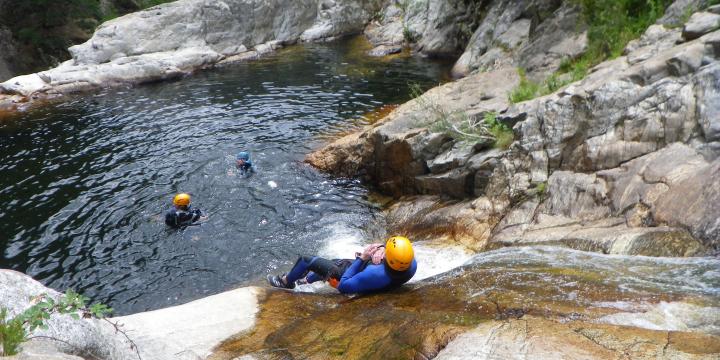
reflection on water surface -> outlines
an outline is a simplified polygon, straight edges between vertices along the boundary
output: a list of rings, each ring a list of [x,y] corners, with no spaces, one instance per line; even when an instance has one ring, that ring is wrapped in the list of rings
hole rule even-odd
[[[401,57],[386,61],[365,57],[348,47],[353,41],[293,47],[279,52],[266,59],[198,73],[180,81],[150,85],[83,97],[0,122],[0,200],[0,266],[25,272],[51,287],[63,290],[71,287],[99,301],[107,302],[121,314],[164,307],[255,281],[276,268],[287,268],[298,254],[317,252],[335,237],[353,237],[365,241],[365,228],[378,214],[366,199],[368,192],[355,181],[328,179],[300,162],[306,153],[320,144],[320,135],[343,132],[365,114],[381,106],[408,100],[408,83],[413,82],[429,87],[446,77],[448,66],[425,60]],[[173,193],[191,192],[195,204],[211,215],[208,223],[181,231],[166,230],[161,217],[169,205]],[[233,167],[235,153],[242,149],[251,150],[258,172],[248,180],[238,177]]]

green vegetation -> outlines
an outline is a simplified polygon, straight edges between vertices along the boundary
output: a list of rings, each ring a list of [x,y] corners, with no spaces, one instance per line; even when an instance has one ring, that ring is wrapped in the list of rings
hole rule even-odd
[[[517,103],[529,100],[537,97],[540,91],[541,86],[537,83],[527,79],[524,69],[521,68],[517,70],[520,77],[520,84],[514,89],[513,89],[509,95],[509,99],[511,103]]]
[[[518,69],[520,80],[520,84],[510,92],[509,99],[511,103],[517,103],[533,99],[537,97],[550,94],[571,83],[583,79],[587,72],[587,66],[574,68],[572,72],[568,73],[557,72],[548,77],[541,83],[535,82],[527,78],[524,69]],[[561,63],[561,68],[564,66]]]
[[[145,9],[154,6],[173,1],[176,1],[174,0],[140,0],[139,2],[141,9]]]
[[[535,193],[539,198],[544,199],[545,196],[547,191],[547,182],[542,182],[537,184],[536,183],[535,192]]]
[[[89,299],[69,289],[65,294],[56,300],[46,294],[42,294],[32,300],[35,304],[13,318],[8,318],[7,308],[0,309],[0,343],[2,347],[0,355],[9,356],[17,354],[21,343],[27,341],[31,333],[38,328],[47,329],[46,321],[54,314],[68,314],[75,319],[95,317],[102,318],[111,313],[112,309],[103,304],[96,303],[88,307],[86,303]]]
[[[3,308],[4,309],[0,309],[0,345],[2,345],[2,351],[0,351],[0,355],[4,356],[17,354],[19,349],[19,344],[25,340],[25,333],[22,322],[17,317],[15,318],[6,320],[7,316],[7,310]]]
[[[423,121],[430,125],[430,130],[434,132],[443,133],[456,140],[470,144],[482,143],[493,144],[494,148],[507,149],[514,140],[514,136],[511,128],[497,120],[497,114],[493,112],[487,112],[482,119],[468,115],[467,112],[461,110],[449,111],[438,104],[430,100],[427,96],[423,97],[423,92],[419,85],[415,84],[410,84],[410,93],[428,118]]]
[[[628,42],[640,36],[649,26],[653,24],[663,15],[666,8],[671,4],[673,0],[573,0],[581,5],[584,19],[588,26],[588,50],[584,56],[593,65],[610,58],[619,57]]]
[[[502,123],[497,120],[497,113],[493,112],[487,112],[484,117],[484,123],[490,133],[494,138],[494,147],[500,149],[508,149],[512,143],[514,139],[514,135],[512,129],[506,125]]]
[[[509,100],[513,103],[529,100],[539,96],[547,95],[570,83],[580,80],[586,76],[590,68],[606,60],[620,56],[629,41],[639,37],[645,30],[662,16],[666,8],[671,4],[673,0],[571,0],[581,6],[583,19],[588,27],[588,47],[585,53],[577,59],[567,59],[563,61],[557,71],[541,83],[532,82],[525,77],[524,72],[521,73],[521,84],[509,94]]]

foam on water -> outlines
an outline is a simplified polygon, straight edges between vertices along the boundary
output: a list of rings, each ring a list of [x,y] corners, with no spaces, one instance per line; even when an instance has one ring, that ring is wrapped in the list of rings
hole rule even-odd
[[[418,267],[415,275],[409,282],[413,283],[443,273],[463,265],[474,256],[461,246],[439,246],[417,241],[413,246]],[[365,240],[363,232],[351,227],[346,223],[334,223],[331,227],[332,236],[318,254],[326,258],[353,258],[356,251],[360,253],[369,242]],[[333,290],[323,282],[298,286],[295,291],[304,292],[323,292]]]
[[[474,255],[465,249],[459,246],[438,247],[420,242],[415,244],[414,248],[415,254],[418,264],[418,268],[416,274],[410,282],[415,282],[446,272],[463,265],[471,259]]]
[[[716,307],[705,307],[683,302],[661,302],[657,305],[645,305],[645,311],[639,312],[624,312],[604,316],[597,320],[597,322],[617,325],[630,326],[654,330],[677,331],[697,331],[716,335],[720,335],[720,308]],[[623,307],[627,307],[627,305],[619,305]]]

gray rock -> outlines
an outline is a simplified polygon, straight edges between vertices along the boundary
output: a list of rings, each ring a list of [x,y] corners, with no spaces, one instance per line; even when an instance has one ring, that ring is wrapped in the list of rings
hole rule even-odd
[[[470,157],[475,153],[475,149],[467,144],[458,141],[452,148],[429,161],[428,160],[427,166],[432,174],[439,174],[458,167],[464,166]]]
[[[388,46],[404,44],[405,40],[403,32],[404,28],[404,13],[399,4],[393,1],[391,1],[383,8],[379,19],[371,23],[365,28],[364,33],[370,42],[376,46],[384,45]]]
[[[705,140],[709,142],[720,141],[720,90],[718,86],[720,82],[720,64],[715,63],[703,69],[695,78],[696,97],[698,102],[698,121],[702,129]]]
[[[587,49],[587,33],[582,21],[580,10],[570,2],[565,2],[554,13],[539,24],[533,29],[529,43],[518,50],[519,66],[525,69],[529,77],[539,81],[543,80],[558,69],[563,60],[579,58]]]
[[[498,46],[507,49],[516,49],[529,39],[531,26],[531,21],[528,19],[522,19],[522,18],[513,22],[510,26],[508,30],[498,36],[495,40]]]
[[[368,55],[372,56],[379,57],[395,54],[402,52],[403,48],[401,45],[379,45],[369,51]]]
[[[433,56],[454,56],[461,52],[469,36],[469,27],[473,26],[474,19],[478,16],[481,5],[476,3],[458,0],[405,0],[403,1],[387,1],[378,19],[366,28],[365,33],[372,44],[376,46],[384,45],[388,46],[412,43],[417,51],[423,54]]]
[[[13,60],[17,55],[16,46],[10,30],[4,27],[0,26],[0,82],[4,81],[13,77],[16,73],[13,64]]]
[[[452,56],[461,53],[469,34],[467,27],[478,14],[479,9],[474,3],[460,0],[410,0],[404,20],[407,28],[418,40],[415,48],[424,54],[432,56]]]
[[[467,161],[466,167],[469,171],[474,172],[473,187],[472,195],[477,197],[484,195],[498,162],[502,152],[496,149],[493,149],[476,154]]]
[[[456,168],[441,174],[432,174],[415,177],[415,184],[419,194],[436,194],[447,195],[455,198],[462,199],[466,198],[473,193],[474,184],[472,182],[474,179],[474,174],[462,168]]]
[[[428,128],[452,113],[462,111],[470,117],[493,111],[500,112],[508,107],[507,92],[519,81],[517,72],[510,67],[496,72],[474,75],[432,90],[424,94],[419,98],[401,106],[365,133],[341,139],[332,144],[327,148],[309,156],[308,161],[328,171],[354,176],[359,174],[348,174],[346,170],[351,169],[362,172],[365,177],[373,180],[381,190],[394,195],[409,195],[417,193],[418,189],[426,189],[428,184],[438,184],[434,179],[419,178],[426,185],[416,186],[419,177],[429,174],[427,161],[447,150],[446,146],[452,145],[447,134],[430,135]],[[352,156],[344,156],[354,149],[358,151]],[[475,144],[467,144],[470,149]]]
[[[62,354],[70,354],[79,355],[85,358],[112,359],[124,360],[137,359],[135,352],[131,348],[130,343],[120,335],[116,333],[113,327],[108,323],[101,321],[89,319],[74,320],[68,315],[53,315],[47,322],[48,330],[36,330],[33,335],[53,337],[65,342],[35,341],[28,348],[28,352],[20,357],[35,358],[46,358],[71,359],[75,357],[66,357]],[[0,270],[0,306],[9,309],[10,314],[14,316],[29,307],[31,298],[43,294],[47,294],[53,298],[61,295],[53,290],[45,287],[28,276],[11,270]]]
[[[684,256],[703,253],[707,247],[718,247],[718,202],[717,172],[720,155],[720,133],[718,95],[720,56],[720,30],[712,31],[695,40],[678,44],[679,31],[652,25],[641,38],[627,46],[625,56],[599,64],[583,79],[552,94],[510,106],[507,102],[508,82],[515,69],[506,66],[484,73],[475,73],[458,81],[437,88],[401,107],[382,122],[342,145],[343,140],[330,147],[343,154],[330,168],[354,168],[388,194],[403,195],[419,193],[471,198],[478,196],[478,208],[493,214],[492,218],[476,209],[449,206],[431,211],[433,222],[454,223],[462,216],[478,220],[462,224],[458,237],[467,240],[467,233],[477,236],[476,248],[541,243],[609,253]],[[446,137],[433,131],[448,131],[432,126],[439,119],[461,111],[475,118],[495,110],[499,121],[513,124],[515,140],[508,150],[492,157],[481,152],[467,159],[451,155]],[[493,1],[466,54],[476,60],[496,49],[492,42],[524,16]],[[532,31],[527,44],[533,44],[541,27],[546,20]],[[517,52],[520,63],[529,59]],[[556,13],[574,10],[563,6]],[[354,149],[361,152],[345,156]]]
[[[250,286],[211,296],[185,304],[158,310],[109,319],[120,326],[135,343],[143,359],[166,360],[193,360],[207,358],[215,346],[225,339],[249,329],[254,325],[258,306],[258,298],[262,290]],[[42,359],[73,360],[84,358],[116,360],[138,360],[138,355],[126,338],[117,332],[109,322],[89,319],[74,320],[68,315],[54,315],[48,320],[49,330],[36,330],[33,335],[52,337],[63,341],[53,341],[39,338],[23,344],[21,353],[15,359]],[[0,270],[0,307],[8,308],[11,314],[15,315],[30,306],[30,298],[44,293],[57,298],[60,294],[23,274],[8,270]]]
[[[682,26],[686,16],[687,16],[688,12],[693,13],[707,6],[709,0],[676,0],[666,9],[662,18],[657,21],[658,24],[673,27]]]
[[[705,244],[712,246],[716,249],[720,249],[720,216],[720,184],[718,180],[720,176],[720,161],[716,160],[699,169],[682,180],[677,182],[659,199],[655,203],[654,217],[657,222],[687,228],[695,237],[703,240]]]
[[[555,171],[548,180],[546,191],[547,198],[538,209],[541,213],[556,216],[562,216],[582,221],[593,221],[605,218],[611,215],[606,185],[604,180],[594,175],[568,172],[564,171]]]
[[[509,1],[492,2],[470,40],[464,52],[453,67],[453,75],[458,76],[465,76],[475,70],[490,71],[500,67],[504,64],[508,64],[525,68],[532,78],[542,78],[556,69],[564,58],[575,58],[584,52],[587,41],[583,26],[579,26],[579,9],[570,3],[562,5],[555,1],[547,0],[537,0],[518,3]],[[538,25],[533,25],[530,33],[531,26],[536,20]]]
[[[21,95],[28,97],[63,94],[122,84],[134,84],[178,77],[188,72],[215,65],[221,61],[229,62],[255,58],[280,47],[286,43],[293,43],[299,40],[320,40],[361,31],[379,5],[373,0],[355,1],[343,0],[179,0],[111,20],[101,25],[86,43],[71,47],[72,61],[44,72],[42,76],[32,75],[10,79],[0,85],[0,93]],[[246,51],[252,47],[256,51]]]
[[[629,228],[624,223],[624,219],[608,219],[592,223],[569,223],[559,226],[554,222],[546,220],[530,226],[520,235],[507,232],[502,232],[493,237],[492,242],[496,246],[519,246],[542,245],[562,246],[578,250],[598,252],[609,254],[656,256],[691,256],[704,254],[704,246],[684,229],[665,227],[637,228]]]
[[[360,33],[373,15],[379,10],[379,2],[371,0],[362,0],[358,1],[348,0],[316,0],[317,19],[314,19],[314,24],[300,35],[300,39],[304,41],[312,41],[335,37],[352,33]],[[290,11],[285,12],[285,19],[274,30],[276,40],[286,41],[286,37],[295,37],[291,33],[287,35],[282,34],[288,30],[292,31],[293,21],[288,23],[287,19],[295,16],[294,12],[302,13],[304,9],[300,6],[301,2],[295,1],[282,0],[283,3],[268,5],[272,6],[287,7]],[[298,21],[299,28],[306,27],[302,21]],[[265,19],[274,19],[274,17],[268,17]]]
[[[436,240],[444,238],[463,245],[470,249],[481,250],[485,248],[495,226],[499,220],[507,204],[503,202],[493,202],[487,198],[481,197],[471,201],[447,202],[436,196],[416,196],[401,199],[388,209],[387,213],[388,233],[402,233],[417,241],[421,239]]]
[[[720,15],[707,12],[700,12],[692,15],[691,17],[685,25],[683,29],[682,36],[686,41],[693,40],[713,31],[720,28]]]
[[[627,61],[631,64],[635,64],[649,59],[661,51],[669,49],[675,46],[682,38],[680,29],[674,28],[670,28],[660,25],[651,25],[640,38],[630,41],[624,50],[624,54],[627,55]]]

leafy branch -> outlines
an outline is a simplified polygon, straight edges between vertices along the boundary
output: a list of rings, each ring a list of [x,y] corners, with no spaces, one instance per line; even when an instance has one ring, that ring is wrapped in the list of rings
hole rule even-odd
[[[105,317],[114,310],[105,304],[97,303],[88,305],[89,298],[77,293],[70,289],[64,294],[56,299],[45,293],[30,299],[33,305],[21,313],[12,318],[8,319],[8,311],[4,308],[0,309],[0,344],[2,348],[0,355],[6,356],[18,354],[20,344],[34,338],[47,338],[70,345],[67,341],[48,336],[30,336],[32,332],[39,328],[44,330],[48,329],[47,321],[55,314],[68,315],[75,320],[95,318],[103,320],[109,323],[130,342],[131,348],[136,352],[138,359],[142,360],[136,345],[120,327],[120,324],[112,322]]]

